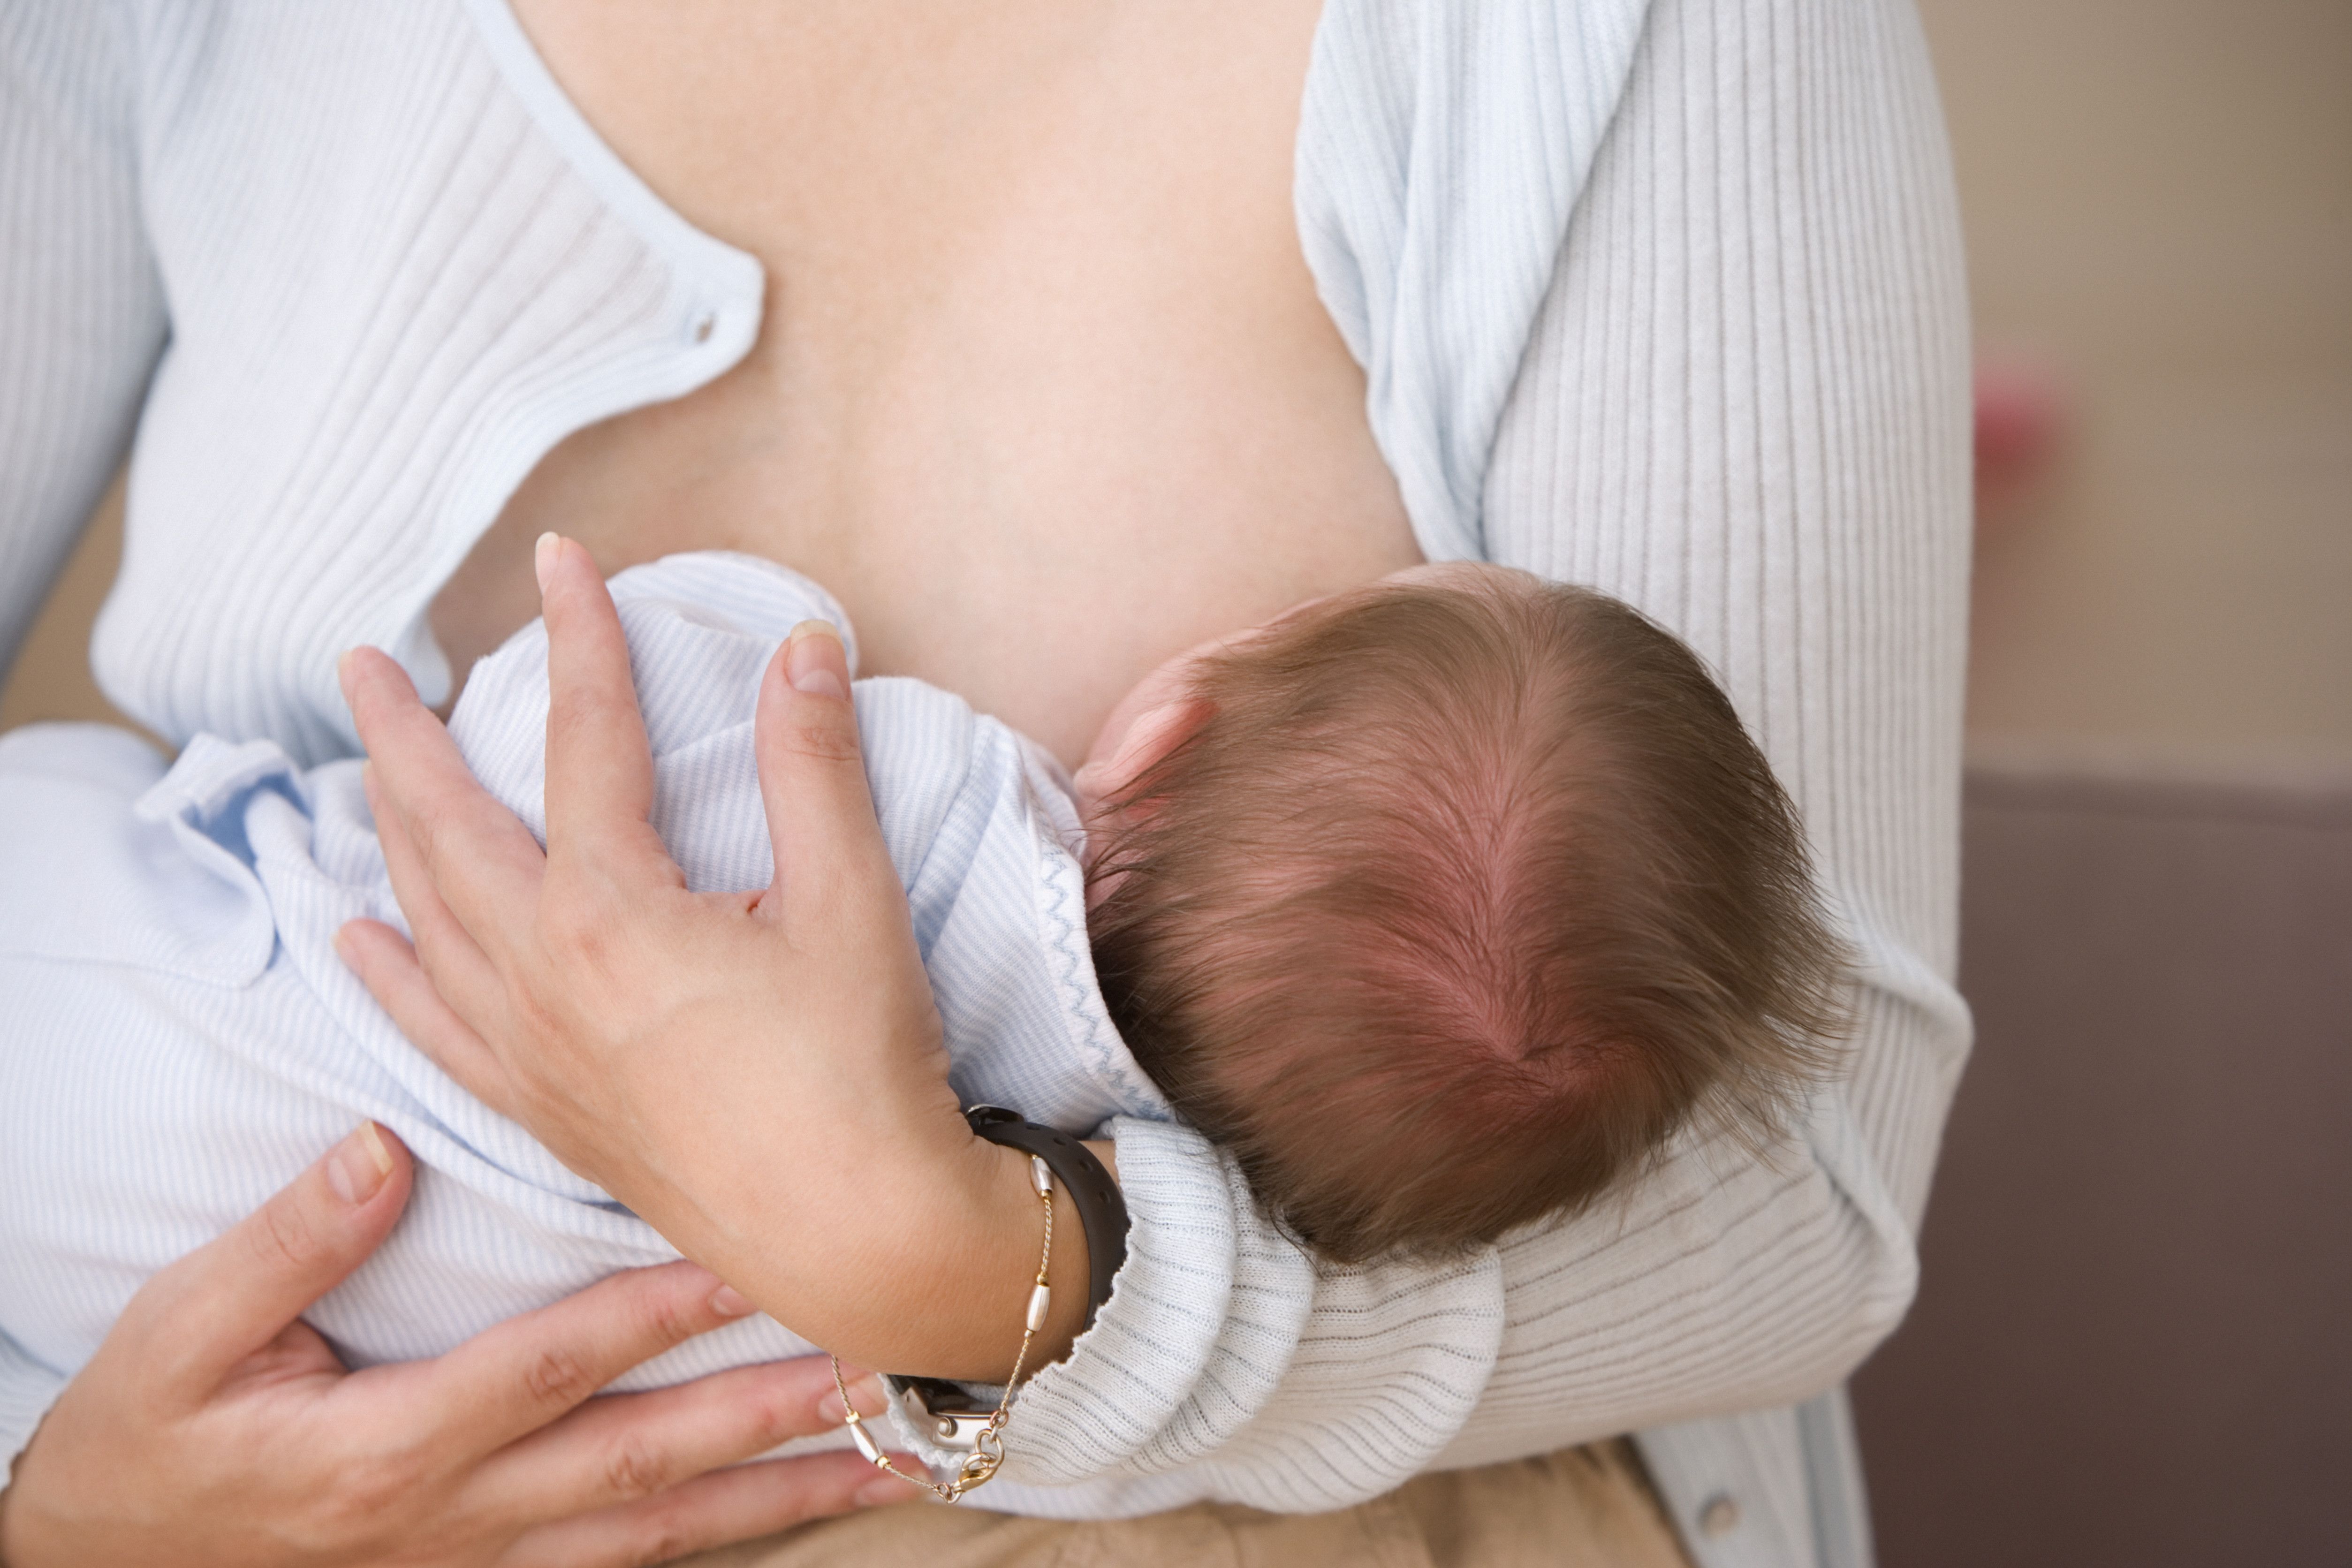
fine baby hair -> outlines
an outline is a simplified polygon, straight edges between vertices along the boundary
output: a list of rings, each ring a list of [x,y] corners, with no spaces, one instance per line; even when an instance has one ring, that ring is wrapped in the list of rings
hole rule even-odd
[[[1778,1134],[1794,1100],[1834,1062],[1843,955],[1823,918],[1795,810],[1707,671],[1685,645],[1620,601],[1517,572],[1468,565],[1414,574],[1313,603],[1202,658],[1189,674],[1196,727],[1111,801],[1116,827],[1091,870],[1102,891],[1089,926],[1103,996],[1136,1057],[1184,1117],[1236,1157],[1261,1205],[1301,1239],[1335,1262],[1445,1254],[1591,1201],[1696,1119],[1760,1147]]]

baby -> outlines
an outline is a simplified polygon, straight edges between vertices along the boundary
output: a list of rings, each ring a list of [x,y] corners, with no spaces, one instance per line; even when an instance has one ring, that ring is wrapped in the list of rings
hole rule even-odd
[[[1728,703],[1688,649],[1620,601],[1503,568],[1426,566],[1295,610],[1266,627],[1161,667],[1119,706],[1076,783],[1092,837],[1092,950],[1104,997],[1128,1046],[1180,1115],[1235,1155],[1261,1205],[1332,1260],[1450,1252],[1594,1198],[1700,1114],[1762,1142],[1793,1092],[1825,1069],[1837,1022],[1838,947],[1822,925],[1795,814]]]
[[[1696,1116],[1762,1134],[1822,1062],[1838,972],[1790,809],[1721,694],[1682,644],[1615,601],[1496,568],[1418,568],[1170,662],[1123,700],[1075,780],[1037,747],[943,691],[902,678],[858,681],[855,694],[876,809],[943,1019],[957,1092],[1084,1134],[1114,1116],[1186,1120],[1237,1158],[1260,1202],[1307,1245],[1336,1260],[1453,1251],[1593,1199]],[[331,951],[334,930],[355,915],[399,921],[353,761],[299,769],[274,745],[197,737],[169,769],[121,731],[51,726],[0,739],[0,1333],[63,1380],[87,1359],[143,1277],[237,1219],[362,1115],[392,1126],[420,1159],[415,1196],[387,1246],[308,1316],[355,1364],[426,1355],[614,1270],[676,1257],[655,1232],[462,1091],[405,1041]],[[656,766],[655,822],[695,888],[761,888],[772,868],[750,732],[761,669],[794,623],[846,618],[816,584],[751,557],[676,556],[613,580]],[[479,779],[542,836],[547,643],[536,623],[476,667],[449,728]],[[812,1347],[757,1316],[687,1343],[623,1380],[642,1388]]]

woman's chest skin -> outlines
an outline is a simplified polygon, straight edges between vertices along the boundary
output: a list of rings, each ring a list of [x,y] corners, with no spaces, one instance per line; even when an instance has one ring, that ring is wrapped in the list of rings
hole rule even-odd
[[[912,674],[958,691],[1075,760],[1116,697],[1160,658],[1191,643],[1419,559],[1401,504],[1363,420],[1363,381],[1318,302],[1297,243],[1291,193],[1292,151],[1318,0],[996,0],[977,7],[917,0],[679,0],[658,6],[519,0],[520,17],[561,83],[618,154],[688,221],[759,256],[769,273],[762,334],[744,362],[694,394],[579,432],[543,461],[434,605],[433,626],[459,670],[534,613],[530,541],[549,528],[582,539],[608,571],[685,548],[745,549],[803,570],[839,594],[860,629],[866,674]]]

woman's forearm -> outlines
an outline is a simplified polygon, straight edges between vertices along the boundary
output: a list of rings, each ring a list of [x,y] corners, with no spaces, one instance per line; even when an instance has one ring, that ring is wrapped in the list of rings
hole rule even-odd
[[[1011,1478],[1058,1485],[1204,1467],[1204,1488],[1220,1498],[1281,1511],[1317,1511],[1372,1498],[1435,1463],[1466,1464],[1516,1457],[1718,1409],[1788,1403],[1836,1382],[1894,1325],[1915,1280],[1907,1232],[1883,1197],[1846,1190],[1837,1173],[1868,1175],[1856,1141],[1826,1112],[1811,1143],[1780,1151],[1782,1169],[1760,1166],[1740,1146],[1687,1147],[1632,1195],[1449,1264],[1390,1263],[1353,1269],[1319,1268],[1259,1218],[1239,1175],[1184,1129],[1121,1122],[1126,1196],[1137,1220],[1118,1293],[1076,1354],[1031,1384]]]

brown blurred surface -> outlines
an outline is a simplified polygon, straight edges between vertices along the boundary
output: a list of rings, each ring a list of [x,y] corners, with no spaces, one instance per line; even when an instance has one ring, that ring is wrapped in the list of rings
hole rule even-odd
[[[1966,816],[1963,987],[1978,1014],[1979,1041],[1950,1124],[1923,1243],[1923,1290],[1910,1318],[1857,1378],[1853,1394],[1885,1568],[2352,1564],[2352,1512],[2343,1478],[2352,1453],[2352,771],[2274,782],[2195,783],[2025,766],[1972,771]]]

